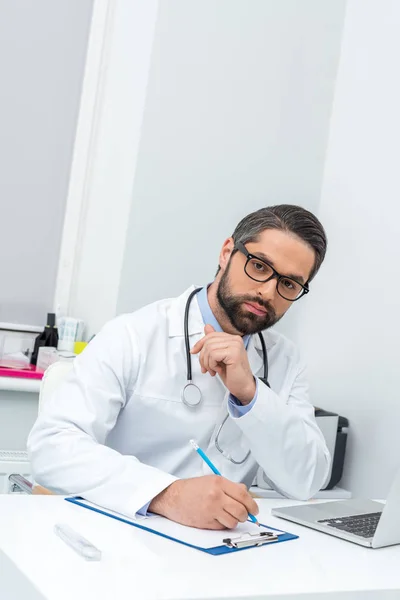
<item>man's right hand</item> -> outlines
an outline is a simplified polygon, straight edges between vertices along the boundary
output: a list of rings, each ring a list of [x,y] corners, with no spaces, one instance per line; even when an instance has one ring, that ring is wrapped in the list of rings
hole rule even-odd
[[[245,485],[236,483],[217,475],[210,475],[196,478],[177,480],[152,500],[148,509],[151,512],[164,516],[169,519],[188,526],[206,529],[231,529],[236,527],[239,522],[246,522],[249,512],[254,515],[258,514],[258,506],[249,493]]]

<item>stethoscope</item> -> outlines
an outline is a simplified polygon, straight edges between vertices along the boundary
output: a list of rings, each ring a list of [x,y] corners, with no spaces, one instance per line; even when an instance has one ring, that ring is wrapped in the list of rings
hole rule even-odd
[[[187,382],[182,391],[181,395],[183,403],[188,407],[193,409],[199,406],[202,401],[202,394],[200,388],[192,381],[192,369],[190,349],[189,338],[189,312],[191,303],[193,298],[202,288],[197,288],[190,293],[186,303],[184,317],[184,333],[187,368]],[[234,464],[239,465],[244,463],[250,455],[250,450],[241,461],[234,460],[231,455],[222,449],[219,443],[219,439],[220,433],[230,414],[227,414],[218,429],[215,439],[215,446],[220,453]],[[261,344],[263,356],[264,374],[259,379],[269,387],[268,378],[268,358],[264,338],[262,334],[258,333]]]

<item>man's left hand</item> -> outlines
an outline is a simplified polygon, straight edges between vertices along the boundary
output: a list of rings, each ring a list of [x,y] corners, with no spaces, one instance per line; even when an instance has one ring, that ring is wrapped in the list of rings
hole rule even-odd
[[[255,396],[256,390],[256,384],[250,367],[246,350],[242,338],[238,335],[233,335],[223,332],[216,332],[211,325],[206,325],[204,330],[205,336],[195,344],[191,351],[191,354],[199,354],[199,357],[202,373],[210,373],[211,376],[218,374],[226,387],[243,405],[249,404]]]

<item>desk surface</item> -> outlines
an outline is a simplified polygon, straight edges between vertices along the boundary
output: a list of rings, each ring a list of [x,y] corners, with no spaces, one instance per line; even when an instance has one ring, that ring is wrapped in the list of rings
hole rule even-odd
[[[329,600],[351,600],[355,598],[372,600],[398,599],[400,595],[400,546],[374,550],[364,548],[270,516],[270,507],[295,504],[287,500],[259,500],[261,522],[299,534],[299,540],[244,551],[234,554],[214,557],[158,537],[66,502],[60,497],[35,497],[3,494],[0,498],[0,551],[15,564],[23,580],[27,579],[32,585],[32,596],[25,595],[24,600],[41,597],[45,600],[108,600],[112,598],[141,600],[258,599],[323,600],[328,593]],[[102,562],[89,563],[77,555],[54,535],[53,527],[56,522],[68,523],[103,551]],[[2,597],[7,598],[7,594],[1,584]]]

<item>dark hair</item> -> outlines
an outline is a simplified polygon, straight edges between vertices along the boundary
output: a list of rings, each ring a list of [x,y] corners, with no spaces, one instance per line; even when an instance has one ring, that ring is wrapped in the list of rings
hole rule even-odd
[[[308,281],[312,280],[318,271],[325,257],[327,245],[327,239],[323,226],[314,214],[304,208],[294,205],[285,204],[262,208],[248,215],[241,220],[233,232],[232,236],[235,243],[240,242],[244,244],[250,242],[257,241],[259,234],[268,229],[276,229],[290,233],[296,236],[307,244],[315,251],[315,262]]]

